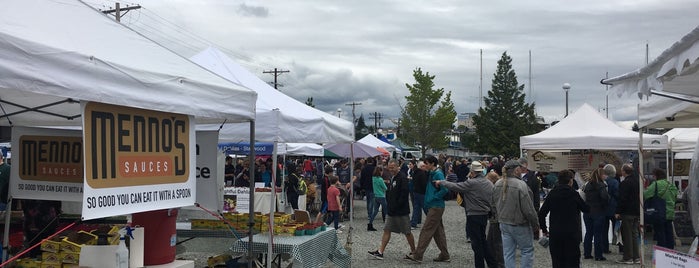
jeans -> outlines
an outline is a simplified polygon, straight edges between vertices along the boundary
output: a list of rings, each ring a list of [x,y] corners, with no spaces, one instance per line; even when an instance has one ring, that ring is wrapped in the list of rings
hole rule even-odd
[[[594,237],[594,256],[596,259],[603,258],[603,254],[605,246],[604,245],[607,241],[609,239],[604,237],[608,236],[608,226],[609,221],[605,215],[596,215],[588,213],[584,213],[583,218],[586,230],[584,237],[584,241],[583,245],[584,249],[584,256],[592,256],[592,243]]]
[[[520,268],[531,268],[533,264],[534,251],[533,242],[533,234],[531,226],[527,225],[512,225],[500,223],[500,228],[502,237],[503,249],[503,255],[505,262],[505,267],[510,268],[516,268],[516,248],[519,247],[521,251],[521,261]]]
[[[373,224],[374,217],[373,212],[374,212],[375,200],[373,191],[371,192],[368,191],[364,194],[366,195],[367,211],[368,216],[369,224]]]
[[[387,210],[387,202],[385,197],[375,197],[374,210],[372,220],[369,222],[373,222],[373,218],[374,220],[378,214],[379,210],[379,206],[381,209],[382,218],[385,222],[385,218]]]
[[[666,220],[660,223],[654,223],[653,228],[654,236],[657,242],[657,245],[666,248],[670,249],[674,249],[673,225],[673,220]]]
[[[488,267],[495,267],[496,263],[494,258],[487,245],[486,236],[486,228],[488,221],[488,215],[468,215],[467,220],[466,229],[468,234],[471,238],[471,247],[474,253],[474,263],[476,268],[485,268],[485,264],[487,261]]]
[[[339,225],[339,211],[328,211],[328,215],[329,213],[330,217],[328,217],[325,223],[328,225],[332,222],[334,222],[334,228],[337,229],[338,229]]]
[[[412,227],[417,227],[417,224],[421,224],[422,222],[422,216],[424,204],[424,198],[425,200],[424,194],[416,193],[412,193],[412,200],[413,208],[411,218],[411,222],[410,222]]]
[[[639,223],[640,219],[639,216],[625,215],[621,215],[621,233],[623,245],[623,260],[632,260],[640,258],[639,251],[639,245],[638,241],[639,237]]]

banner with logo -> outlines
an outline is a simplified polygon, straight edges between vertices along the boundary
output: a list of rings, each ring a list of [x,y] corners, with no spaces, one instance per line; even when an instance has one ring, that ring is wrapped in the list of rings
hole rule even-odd
[[[83,193],[83,173],[84,175],[82,133],[78,130],[70,130],[22,127],[17,126],[12,128],[12,137],[13,159],[11,167],[9,194],[14,198],[29,199],[75,201],[81,201]]]
[[[217,146],[218,136],[218,131],[196,131],[196,193],[196,202],[205,208],[213,211],[220,210],[220,205],[223,201],[224,173],[224,167],[225,155],[219,151]],[[184,209],[200,210],[195,206],[191,206]]]
[[[187,115],[154,111],[142,109],[91,102],[82,102],[85,170],[82,215],[84,220],[162,209],[181,207],[193,205],[196,198],[195,128],[193,117]]]
[[[576,150],[552,152],[553,151],[537,151],[532,151],[528,157],[529,169],[541,172],[557,172],[566,169],[571,169],[577,172],[592,172],[602,161],[606,164],[612,164],[619,168],[627,161],[623,161],[623,154],[611,151],[585,150]]]

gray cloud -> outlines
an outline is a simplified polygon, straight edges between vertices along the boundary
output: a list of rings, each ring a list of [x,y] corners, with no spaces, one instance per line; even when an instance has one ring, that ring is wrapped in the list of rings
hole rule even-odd
[[[263,17],[268,17],[269,13],[269,9],[265,7],[259,6],[250,6],[244,3],[239,5],[238,10],[238,14],[240,14],[244,16]]]
[[[400,110],[399,104],[408,93],[404,83],[413,83],[412,72],[418,66],[436,76],[435,86],[452,92],[457,112],[474,112],[478,108],[480,61],[479,50],[483,48],[483,94],[487,95],[498,59],[505,50],[511,56],[518,79],[537,106],[537,113],[549,120],[562,119],[565,103],[562,83],[570,83],[569,107],[572,111],[586,102],[603,112],[606,107],[606,90],[599,82],[606,75],[615,76],[635,70],[644,65],[647,43],[651,60],[697,26],[695,10],[699,10],[699,2],[688,0],[553,1],[543,0],[523,1],[441,1],[437,4],[407,1],[291,1],[275,0],[228,4],[217,1],[186,3],[174,6],[167,1],[153,0],[142,5],[186,29],[224,47],[228,53],[266,81],[272,78],[261,71],[276,67],[292,71],[280,77],[283,92],[301,101],[313,96],[316,107],[334,114],[341,107],[344,118],[352,108],[343,104],[354,101],[363,103],[357,109],[357,114],[379,112],[397,118]],[[609,116],[616,120],[635,120],[637,96],[609,97]],[[172,31],[181,40],[163,39],[187,57],[209,44],[194,43],[184,46],[186,39],[171,29],[162,28],[162,32]],[[529,51],[531,51],[532,89],[529,88]],[[251,14],[265,15],[265,22],[249,19]],[[239,14],[242,6],[255,11],[250,14]]]

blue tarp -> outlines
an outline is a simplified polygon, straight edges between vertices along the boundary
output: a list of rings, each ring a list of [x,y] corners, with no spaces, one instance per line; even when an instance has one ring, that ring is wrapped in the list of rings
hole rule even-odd
[[[240,142],[236,143],[219,143],[217,147],[226,154],[230,154],[249,155],[251,146],[249,142]],[[272,143],[255,143],[255,155],[264,155],[268,156],[273,154],[273,150],[274,144]]]

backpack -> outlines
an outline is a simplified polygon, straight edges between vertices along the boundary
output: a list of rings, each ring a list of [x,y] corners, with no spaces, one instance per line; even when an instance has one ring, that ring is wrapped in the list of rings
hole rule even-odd
[[[299,184],[297,187],[297,194],[300,195],[305,195],[307,191],[307,185],[305,181],[300,179]]]

